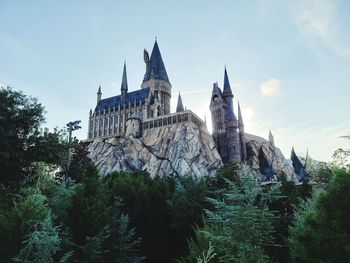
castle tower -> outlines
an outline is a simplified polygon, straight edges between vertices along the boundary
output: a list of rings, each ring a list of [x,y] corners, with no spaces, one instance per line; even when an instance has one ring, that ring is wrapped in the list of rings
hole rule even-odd
[[[144,60],[146,64],[146,71],[141,87],[144,88],[150,88],[151,93],[153,97],[159,98],[160,106],[157,110],[159,116],[170,114],[171,85],[165,68],[159,48],[158,44],[156,39],[154,44],[152,52],[150,58],[146,49],[144,52]]]
[[[235,118],[233,111],[233,97],[234,97],[231,89],[229,79],[227,73],[226,67],[225,66],[224,77],[224,84],[223,93],[223,97],[227,105],[227,112],[232,113],[233,117]]]
[[[126,62],[124,62],[124,66],[123,71],[121,87],[121,96],[124,100],[125,99],[128,91],[127,75],[126,70]]]
[[[232,162],[239,163],[241,162],[241,153],[239,136],[238,131],[238,122],[233,110],[233,94],[231,89],[227,72],[226,68],[225,66],[224,77],[224,84],[223,97],[226,103],[225,121],[226,137],[226,145],[225,147],[227,152],[228,158],[228,162]]]
[[[226,104],[223,98],[223,95],[221,90],[218,86],[217,82],[213,84],[213,88],[212,93],[210,104],[210,108],[212,120],[213,130],[213,134],[217,134],[226,132],[225,131],[224,120],[224,116],[226,108]]]
[[[101,91],[101,87],[100,85],[97,93],[97,105],[101,100],[102,92]]]
[[[214,83],[210,105],[210,109],[212,117],[213,129],[213,138],[216,143],[218,150],[224,164],[231,162],[240,163],[241,161],[241,155],[240,142],[238,132],[238,122],[233,110],[233,94],[230,85],[226,69],[225,67],[224,78],[224,92],[222,93],[220,88],[218,87],[217,83]]]
[[[238,121],[239,137],[241,153],[241,157],[242,161],[246,161],[247,159],[247,154],[246,141],[244,128],[244,124],[241,112],[241,110],[239,102],[238,103]]]
[[[184,107],[182,101],[182,99],[180,93],[179,93],[177,105],[176,112],[182,112],[184,111]]]

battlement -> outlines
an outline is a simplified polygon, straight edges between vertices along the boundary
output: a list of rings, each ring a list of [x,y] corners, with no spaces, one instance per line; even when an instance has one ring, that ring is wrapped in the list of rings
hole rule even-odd
[[[175,113],[169,114],[164,116],[156,117],[149,119],[145,120],[142,124],[142,129],[143,131],[149,129],[157,128],[160,127],[169,126],[180,123],[188,122],[192,122],[198,126],[201,127],[205,127],[205,123],[194,113],[190,110],[186,110],[186,111]]]

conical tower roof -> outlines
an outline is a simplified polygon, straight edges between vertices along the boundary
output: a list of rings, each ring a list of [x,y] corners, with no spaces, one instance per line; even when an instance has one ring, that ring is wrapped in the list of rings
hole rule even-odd
[[[125,90],[128,91],[127,75],[126,68],[126,62],[124,62],[123,73],[122,77],[121,90]]]
[[[144,77],[144,81],[146,81],[152,79],[156,79],[163,80],[169,82],[168,76],[163,62],[162,58],[157,41],[156,39],[151,55],[151,56],[147,64],[147,67],[146,72]]]
[[[224,83],[223,92],[224,96],[233,96],[232,91],[231,89],[229,80],[226,68],[225,66],[224,77]]]
[[[179,93],[177,105],[176,112],[183,112],[184,110],[184,108],[182,100],[180,93]]]
[[[99,86],[97,94],[102,94],[101,90],[101,86]]]

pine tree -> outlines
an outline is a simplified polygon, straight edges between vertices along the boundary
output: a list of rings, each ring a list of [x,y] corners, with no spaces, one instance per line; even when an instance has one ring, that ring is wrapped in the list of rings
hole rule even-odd
[[[60,249],[61,242],[61,238],[59,235],[59,227],[53,225],[52,221],[50,216],[39,224],[37,228],[31,233],[27,237],[23,243],[24,247],[22,248],[17,256],[12,259],[16,262],[27,263],[51,263],[55,262],[64,263],[70,258],[73,252],[69,252],[65,254],[59,259],[54,257],[56,256]]]
[[[199,257],[204,251],[208,251],[211,243],[216,254],[212,262],[237,262],[242,263],[269,262],[269,259],[265,252],[267,246],[273,245],[273,221],[275,217],[274,213],[268,210],[268,202],[280,197],[278,186],[273,186],[265,192],[255,180],[248,176],[243,176],[235,182],[227,181],[229,187],[224,195],[224,199],[216,199],[208,198],[208,201],[214,206],[215,210],[205,210],[209,221],[203,228],[198,230],[197,238],[199,235],[201,244],[192,245],[195,241],[191,242],[190,247],[195,248],[197,255],[192,253],[188,258],[187,262],[193,262],[194,256]],[[205,245],[199,250],[197,245]],[[197,253],[201,250],[200,254]]]

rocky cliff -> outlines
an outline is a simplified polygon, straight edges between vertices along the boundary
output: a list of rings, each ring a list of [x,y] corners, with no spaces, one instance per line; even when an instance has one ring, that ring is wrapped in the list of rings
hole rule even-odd
[[[141,138],[135,138],[132,136],[125,138],[102,138],[91,141],[88,145],[88,149],[91,159],[98,167],[102,176],[114,171],[122,171],[147,170],[152,176],[159,175],[161,176],[166,175],[183,176],[189,174],[200,176],[206,175],[213,176],[219,168],[223,165],[215,144],[211,136],[205,128],[199,128],[196,124],[189,122],[179,124],[151,129],[145,130]],[[247,169],[260,181],[266,180],[266,176],[260,173],[259,169],[260,165],[258,156],[260,148],[268,161],[276,172],[283,171],[288,175],[289,179],[294,180],[295,176],[291,167],[279,149],[272,146],[270,142],[260,137],[247,134],[247,147],[249,155],[249,159],[246,165],[242,165],[242,171]]]
[[[169,175],[182,176],[188,174],[193,174],[197,176],[210,175],[214,175],[217,169],[222,166],[222,162],[217,150],[214,142],[207,130],[199,127],[193,123],[187,122],[179,124],[146,130],[141,138],[135,138],[131,136],[127,138],[119,138],[97,139],[89,144],[88,149],[91,158],[99,168],[101,174],[105,175],[113,171],[129,171],[146,169],[152,176],[159,175]]]
[[[288,179],[293,181],[298,182],[298,180],[291,165],[285,158],[280,149],[271,144],[269,141],[261,137],[249,134],[246,134],[247,146],[248,158],[247,167],[243,170],[249,169],[259,181],[266,181],[267,177],[266,175],[261,174],[260,169],[262,164],[259,158],[259,151],[261,151],[266,159],[267,163],[270,164],[275,174],[282,172],[286,174]],[[272,179],[276,179],[275,175]]]

